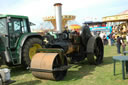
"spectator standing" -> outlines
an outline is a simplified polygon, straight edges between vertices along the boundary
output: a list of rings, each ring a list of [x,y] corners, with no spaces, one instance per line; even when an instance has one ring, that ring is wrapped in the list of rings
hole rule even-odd
[[[106,33],[104,33],[103,38],[103,44],[106,45],[108,44],[107,37],[106,38]]]
[[[107,36],[109,37],[109,42],[112,47],[113,44],[113,40],[114,42],[113,37],[113,33],[111,33]]]
[[[121,25],[118,25],[117,30],[118,34],[119,33],[121,29]]]
[[[121,52],[120,51],[121,43],[121,39],[118,35],[117,37],[117,53],[120,54]]]
[[[125,50],[126,45],[122,37],[121,42],[122,48],[122,52],[126,51]],[[123,54],[126,55],[126,53]]]
[[[126,39],[127,45],[128,43],[128,34],[127,32]]]
[[[125,50],[126,45],[122,37],[121,36],[120,40],[122,47],[122,52],[126,51]],[[126,55],[125,53],[124,55]]]

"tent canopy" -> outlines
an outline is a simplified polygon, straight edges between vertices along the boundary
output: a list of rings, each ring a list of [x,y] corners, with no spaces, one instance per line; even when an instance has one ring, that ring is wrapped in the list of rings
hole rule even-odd
[[[128,10],[126,10],[116,15],[103,17],[102,20],[102,21],[107,22],[122,21],[127,21],[128,19]]]

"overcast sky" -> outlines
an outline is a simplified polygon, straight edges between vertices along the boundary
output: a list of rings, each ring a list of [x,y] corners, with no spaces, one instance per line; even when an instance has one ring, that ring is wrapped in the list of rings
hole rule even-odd
[[[80,23],[83,23],[85,18],[88,17],[96,17],[100,18],[105,16],[109,16],[113,15],[118,14],[123,11],[128,9],[128,0],[0,0],[0,13],[3,14],[9,14],[22,15],[29,16],[29,19],[33,22],[37,24],[37,23],[41,23],[43,21],[42,17],[49,16],[53,16],[54,14],[54,8],[53,4],[57,2],[61,2],[63,4],[62,7],[62,14],[65,15],[74,15],[76,16],[76,20]]]

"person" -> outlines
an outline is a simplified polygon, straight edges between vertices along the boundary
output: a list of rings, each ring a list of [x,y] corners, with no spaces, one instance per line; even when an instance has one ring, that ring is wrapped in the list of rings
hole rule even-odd
[[[118,35],[117,37],[117,53],[120,54],[121,52],[120,51],[121,43],[121,39]]]
[[[111,33],[107,36],[109,37],[110,44],[112,47],[113,43],[113,33]]]
[[[127,45],[128,43],[128,34],[127,32],[126,39]]]
[[[108,41],[107,40],[106,33],[104,33],[103,38],[103,44],[106,45],[107,45]]]
[[[121,25],[118,25],[117,30],[117,32],[120,32],[121,29]]]
[[[122,52],[126,51],[125,50],[126,45],[122,37],[121,36],[120,40],[122,47]],[[123,54],[126,55],[126,53]]]

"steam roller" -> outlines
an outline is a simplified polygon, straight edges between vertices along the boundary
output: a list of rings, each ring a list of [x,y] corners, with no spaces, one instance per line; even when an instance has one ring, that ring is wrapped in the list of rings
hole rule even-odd
[[[67,70],[67,69],[70,67],[66,65],[68,64],[65,56],[61,55],[61,53],[45,53],[41,52],[36,54],[35,54],[32,59],[31,64],[31,68],[33,76],[34,76],[41,79],[57,80],[61,80],[66,76]]]
[[[33,75],[38,78],[43,79],[57,80],[61,80],[65,77],[67,73],[67,69],[71,67],[71,66],[67,64],[73,63],[72,64],[78,63],[84,60],[85,60],[86,57],[89,63],[89,64],[98,65],[102,63],[104,55],[104,48],[102,40],[99,36],[93,36],[88,25],[83,25],[79,31],[62,30],[62,24],[61,3],[54,4],[54,5],[56,9],[56,28],[57,32],[49,32],[42,36],[42,40],[43,42],[44,48],[40,48],[35,52],[36,54],[32,57],[30,69],[31,70]]]

